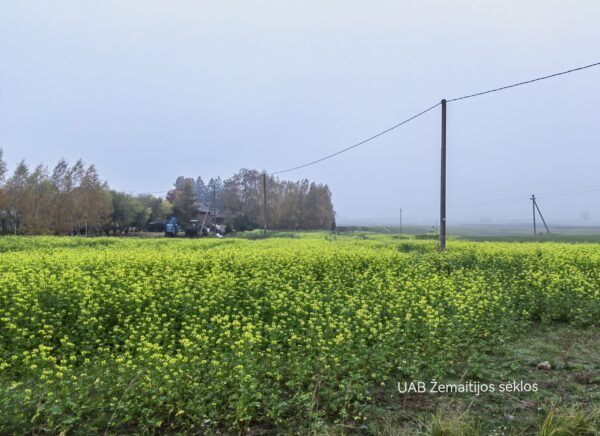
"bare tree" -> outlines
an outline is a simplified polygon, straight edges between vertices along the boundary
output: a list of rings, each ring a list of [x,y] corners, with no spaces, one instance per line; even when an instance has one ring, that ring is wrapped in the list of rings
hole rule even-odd
[[[15,235],[19,233],[20,222],[26,209],[27,193],[27,181],[29,174],[29,170],[23,159],[17,166],[12,176],[8,180],[6,184],[5,189],[9,214],[12,220]]]
[[[52,212],[53,193],[51,181],[48,175],[48,170],[43,164],[39,164],[29,175],[27,179],[27,189],[26,208],[24,212],[23,228],[26,233],[34,234],[47,233],[51,230],[51,220],[47,217],[50,217]]]

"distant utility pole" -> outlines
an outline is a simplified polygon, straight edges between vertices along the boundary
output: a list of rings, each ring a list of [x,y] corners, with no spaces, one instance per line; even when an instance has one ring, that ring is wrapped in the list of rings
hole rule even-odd
[[[533,218],[534,238],[535,238],[537,234],[536,225],[536,209],[541,219],[548,234],[550,234],[551,233],[546,223],[540,210],[536,200],[535,195],[532,194],[531,198],[532,202],[533,210]]]
[[[442,98],[441,103],[442,112],[441,139],[441,174],[440,197],[440,251],[445,251],[446,245],[446,104],[446,100]]]
[[[535,199],[535,195],[532,194],[531,198],[532,202],[533,220],[533,233],[534,239],[537,235],[536,224],[536,214]]]
[[[262,173],[263,189],[263,226],[264,224],[263,233],[265,237],[267,234],[267,202],[266,173]]]
[[[400,225],[400,234],[404,233],[403,232],[402,215],[402,211],[401,207],[399,211]]]
[[[216,185],[213,185],[213,224],[217,225],[216,224]]]
[[[534,201],[535,206],[545,227],[548,234],[550,234],[549,228],[548,227],[541,212],[537,203],[537,201]]]

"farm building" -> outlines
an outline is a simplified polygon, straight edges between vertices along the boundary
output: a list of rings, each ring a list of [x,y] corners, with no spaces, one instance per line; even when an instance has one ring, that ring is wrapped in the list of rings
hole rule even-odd
[[[198,223],[204,227],[207,227],[213,224],[220,227],[222,226],[224,231],[225,224],[224,219],[224,215],[219,211],[214,211],[205,204],[201,202],[197,202],[195,205],[197,211],[196,215],[194,219],[198,220]]]

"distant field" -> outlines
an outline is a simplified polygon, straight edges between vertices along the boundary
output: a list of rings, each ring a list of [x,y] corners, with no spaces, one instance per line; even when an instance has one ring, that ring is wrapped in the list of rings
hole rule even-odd
[[[538,227],[538,235],[534,238],[531,225],[498,225],[489,224],[485,225],[448,226],[448,237],[452,239],[459,239],[475,241],[520,242],[600,242],[600,227],[586,226],[552,226],[550,235]],[[356,226],[340,226],[339,231],[344,234],[367,233],[394,235],[403,234],[409,237],[428,237],[434,240],[438,235],[438,229],[434,227],[408,225],[403,227],[402,232],[398,226],[374,226],[370,227]]]
[[[401,428],[415,431],[435,425],[429,409],[421,407],[418,415],[407,413],[406,401],[412,404],[414,396],[401,396],[396,389],[399,380],[474,380],[500,382],[492,377],[529,376],[515,359],[512,371],[489,371],[488,365],[500,364],[490,356],[506,351],[536,323],[547,339],[551,335],[542,326],[565,325],[564,342],[576,328],[593,339],[600,317],[600,245],[547,243],[516,244],[452,240],[446,253],[438,253],[436,240],[356,231],[350,234],[308,233],[279,233],[262,240],[256,231],[239,238],[185,240],[181,239],[0,237],[0,434],[72,432],[82,434],[148,432],[218,433],[244,432],[267,433],[377,432]],[[581,378],[585,395],[554,396],[594,414],[598,410],[600,368],[589,354]],[[538,397],[521,397],[535,402],[540,420],[559,405],[542,403],[555,388],[546,386]],[[487,421],[502,422],[505,411],[483,413],[488,404],[478,402],[483,418],[454,424],[481,427]],[[538,415],[529,415],[527,422],[505,421],[517,434],[535,427]],[[521,344],[524,350],[538,350],[538,344]]]
[[[550,242],[577,243],[600,243],[600,234],[545,234],[547,235],[538,236],[534,241],[539,243]],[[483,236],[461,236],[460,239],[474,241],[507,242],[534,242],[533,236],[512,236],[508,235],[502,236]]]

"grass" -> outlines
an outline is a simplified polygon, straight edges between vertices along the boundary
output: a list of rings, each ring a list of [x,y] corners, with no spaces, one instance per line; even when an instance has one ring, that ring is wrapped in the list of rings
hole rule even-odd
[[[474,394],[410,394],[400,395],[393,386],[384,386],[366,412],[367,419],[361,433],[392,435],[466,435],[473,434],[563,436],[570,435],[600,435],[600,328],[577,328],[567,324],[533,324],[529,332],[495,353],[480,355],[468,362],[463,362],[455,368],[458,378],[446,380],[442,383],[458,383],[462,380],[478,380],[484,383],[501,383],[514,380],[535,383],[539,386],[538,392]],[[549,360],[552,370],[537,370],[537,364]]]
[[[539,436],[565,436],[569,435],[576,436],[592,436],[600,433],[600,410],[596,409],[589,412],[576,407],[572,407],[567,409],[563,409],[557,408],[550,411],[540,427]]]

